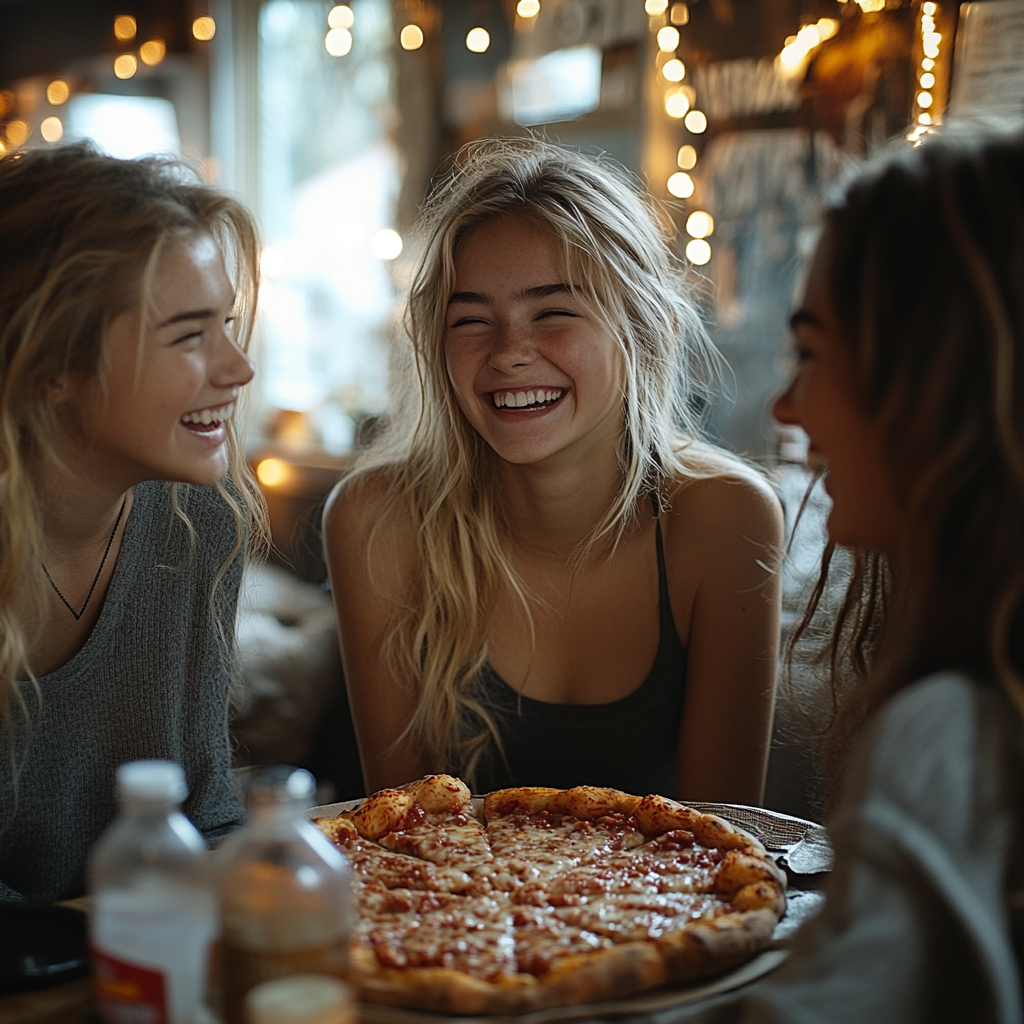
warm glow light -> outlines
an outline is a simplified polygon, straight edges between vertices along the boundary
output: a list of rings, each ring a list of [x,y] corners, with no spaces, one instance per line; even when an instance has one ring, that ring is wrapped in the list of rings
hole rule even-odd
[[[4,116],[14,108],[15,98],[13,92],[3,89],[0,93],[0,117]]]
[[[668,0],[645,0],[645,10],[648,15],[653,17],[663,14],[666,10],[668,6]]]
[[[929,1],[922,4],[922,13],[927,16],[932,16],[937,12],[938,6],[937,4]]]
[[[923,108],[928,108],[932,106],[933,100],[932,94],[926,91],[922,91],[916,97],[918,105]]]
[[[70,94],[70,89],[66,81],[58,80],[51,81],[47,87],[46,94],[48,102],[54,106],[62,105],[68,98]]]
[[[686,223],[686,231],[694,238],[701,239],[709,237],[714,232],[714,222],[712,216],[704,211],[695,211],[688,216]]]
[[[697,152],[694,146],[688,144],[683,146],[678,150],[677,157],[677,165],[684,170],[689,170],[696,166],[697,160]]]
[[[920,84],[923,89],[931,89],[935,84],[935,78],[934,74],[925,71],[920,78]]]
[[[667,114],[671,117],[678,119],[683,118],[690,108],[690,101],[686,94],[680,91],[667,94],[665,101],[665,109]]]
[[[689,21],[689,11],[688,4],[684,2],[679,2],[672,5],[670,13],[670,20],[673,25],[686,25]]]
[[[135,38],[137,30],[137,23],[135,17],[128,15],[122,15],[115,18],[114,23],[114,34],[117,40],[121,42],[127,42]]]
[[[926,57],[922,59],[921,65],[924,70],[929,71],[933,69],[935,65],[935,61],[930,58]]]
[[[684,172],[676,172],[670,176],[667,182],[667,188],[670,193],[678,198],[685,199],[690,197],[693,193],[695,188],[694,183],[690,175]]]
[[[1,140],[0,142],[0,156],[1,156],[6,153],[7,149],[6,150],[6,145]]]
[[[711,257],[711,248],[709,243],[703,239],[694,238],[689,241],[685,248],[685,254],[687,258],[692,264],[700,266],[707,264]]]
[[[816,25],[821,42],[836,36],[839,29],[839,23],[837,19],[823,17],[819,19]]]
[[[937,33],[930,33],[925,36],[923,44],[923,51],[925,56],[933,59],[938,57],[939,51],[939,46],[938,39],[933,37],[939,36]]]
[[[216,24],[213,18],[208,16],[202,16],[194,20],[192,27],[192,33],[195,39],[202,41],[208,41],[214,38],[216,31]]]
[[[347,28],[338,27],[330,29],[326,35],[324,41],[325,48],[331,56],[340,57],[347,55],[351,50],[353,43],[352,35]]]
[[[154,66],[160,63],[164,58],[166,54],[166,43],[161,39],[154,39],[144,42],[140,48],[140,56],[143,62],[150,66]]]
[[[932,125],[932,118],[930,114],[931,113],[923,112],[918,116],[918,123],[924,125]]]
[[[402,28],[400,35],[400,43],[403,49],[408,50],[415,50],[421,47],[424,40],[424,36],[422,31],[417,25],[409,24]]]
[[[698,110],[691,110],[686,116],[684,120],[684,124],[688,131],[694,134],[701,134],[706,130],[708,124],[706,115],[702,112]]]
[[[60,118],[53,116],[49,116],[42,121],[40,127],[40,132],[44,140],[51,143],[59,141],[63,135],[63,126]]]
[[[277,486],[284,481],[288,474],[288,467],[283,461],[275,458],[266,458],[259,462],[256,468],[256,475],[259,482],[263,485],[269,487]]]
[[[679,30],[671,26],[666,26],[658,30],[657,37],[657,42],[660,50],[664,52],[670,52],[675,51],[679,44],[680,39]]]
[[[403,247],[403,241],[399,233],[388,227],[375,233],[370,242],[370,248],[373,255],[379,259],[389,261],[396,259],[401,254]]]
[[[874,13],[884,10],[885,6],[886,0],[856,0],[864,13]]]
[[[486,29],[479,27],[475,27],[469,31],[466,37],[466,46],[471,52],[478,53],[486,52],[490,45],[490,36]]]
[[[21,146],[27,141],[30,132],[28,124],[23,120],[17,119],[9,122],[6,128],[6,136],[7,140],[12,146],[17,147]]]
[[[780,53],[779,59],[786,70],[795,70],[799,65],[807,53],[793,43],[785,46]]]
[[[336,28],[351,29],[354,23],[355,19],[353,10],[348,5],[336,5],[329,11],[327,20],[330,28]]]
[[[525,19],[530,19],[535,17],[539,14],[540,8],[540,4],[539,0],[519,0],[516,9],[518,16]]]
[[[682,81],[685,76],[685,67],[681,60],[673,58],[662,67],[661,72],[664,78],[669,81],[674,82]]]
[[[818,45],[821,41],[821,37],[818,29],[816,25],[806,25],[801,27],[796,36],[795,44],[803,48],[806,52]]]
[[[128,79],[134,76],[137,70],[137,60],[133,54],[121,54],[115,60],[113,66],[114,74],[120,79]]]
[[[935,29],[935,24],[934,19],[928,16],[922,16],[921,23],[922,32],[933,32]]]

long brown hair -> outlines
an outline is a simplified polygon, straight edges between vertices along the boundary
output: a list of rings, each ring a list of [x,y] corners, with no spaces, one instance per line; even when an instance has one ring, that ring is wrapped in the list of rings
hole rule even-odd
[[[104,379],[103,341],[109,320],[135,304],[147,312],[147,287],[163,247],[173,240],[207,232],[218,241],[236,290],[235,337],[247,349],[252,327],[258,281],[258,239],[253,219],[237,201],[203,184],[187,166],[169,159],[119,160],[99,154],[87,143],[18,152],[0,159],[0,717],[13,747],[15,713],[28,720],[30,711],[15,680],[35,677],[27,655],[31,623],[39,620],[46,585],[39,570],[43,538],[35,479],[41,461],[53,457],[58,424],[52,403],[45,400],[47,384],[62,376]],[[227,422],[230,487],[218,487],[236,522],[236,546],[218,575],[210,601],[216,613],[218,584],[248,535],[265,537],[263,504],[243,457],[244,415]],[[188,520],[185,495],[175,484],[171,491],[172,506],[194,539],[196,527]],[[231,624],[214,616],[227,652],[231,650]]]
[[[908,528],[908,548],[897,563],[877,554],[853,552],[853,570],[821,660],[828,666],[839,710],[829,740],[832,795],[851,742],[868,716],[896,692],[931,672],[954,668],[1001,690],[1024,718],[1024,138],[1019,134],[948,132],[892,154],[858,173],[826,214],[829,297],[854,359],[860,390],[882,431],[891,487]],[[819,581],[793,643],[804,637],[826,590],[833,545],[828,545]]]

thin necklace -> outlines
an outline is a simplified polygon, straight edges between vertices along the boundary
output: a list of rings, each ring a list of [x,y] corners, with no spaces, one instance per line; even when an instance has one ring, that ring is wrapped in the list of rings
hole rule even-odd
[[[98,569],[86,598],[80,610],[76,612],[61,592],[43,563],[40,563],[48,581],[55,592],[77,621],[83,616],[90,601],[110,550],[125,508],[127,496],[125,496]]]

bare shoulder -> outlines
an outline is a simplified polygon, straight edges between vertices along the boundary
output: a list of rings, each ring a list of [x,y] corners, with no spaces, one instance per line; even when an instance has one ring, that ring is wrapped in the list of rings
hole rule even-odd
[[[784,523],[781,502],[768,481],[758,470],[711,448],[700,453],[699,475],[689,476],[681,472],[674,476],[668,487],[669,508],[663,521],[669,544],[678,551],[684,548],[689,558],[696,552],[720,555],[725,549],[747,554],[757,549],[763,561],[768,553],[774,561],[783,542]]]
[[[323,534],[329,562],[345,561],[351,563],[356,557],[364,561],[369,553],[383,570],[388,564],[395,569],[400,569],[414,558],[416,532],[409,512],[396,497],[396,483],[393,472],[381,469],[344,477],[332,490],[325,505],[323,517]]]

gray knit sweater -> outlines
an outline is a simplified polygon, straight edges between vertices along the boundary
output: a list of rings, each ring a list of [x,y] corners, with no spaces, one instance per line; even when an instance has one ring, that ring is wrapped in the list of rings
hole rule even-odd
[[[185,526],[169,507],[170,484],[149,481],[136,486],[119,556],[100,618],[83,648],[66,665],[38,680],[39,697],[30,683],[20,684],[30,710],[30,728],[18,728],[14,751],[20,768],[14,785],[9,742],[0,729],[0,899],[57,900],[84,894],[86,861],[91,846],[117,813],[113,775],[118,764],[141,758],[171,759],[183,765],[190,793],[183,811],[208,839],[216,839],[240,825],[243,813],[233,794],[226,713],[228,668],[210,604],[213,581],[234,545],[235,520],[214,488],[179,486],[179,501],[197,530],[194,552]],[[229,642],[232,638],[242,559],[237,557],[218,589],[217,613]]]

